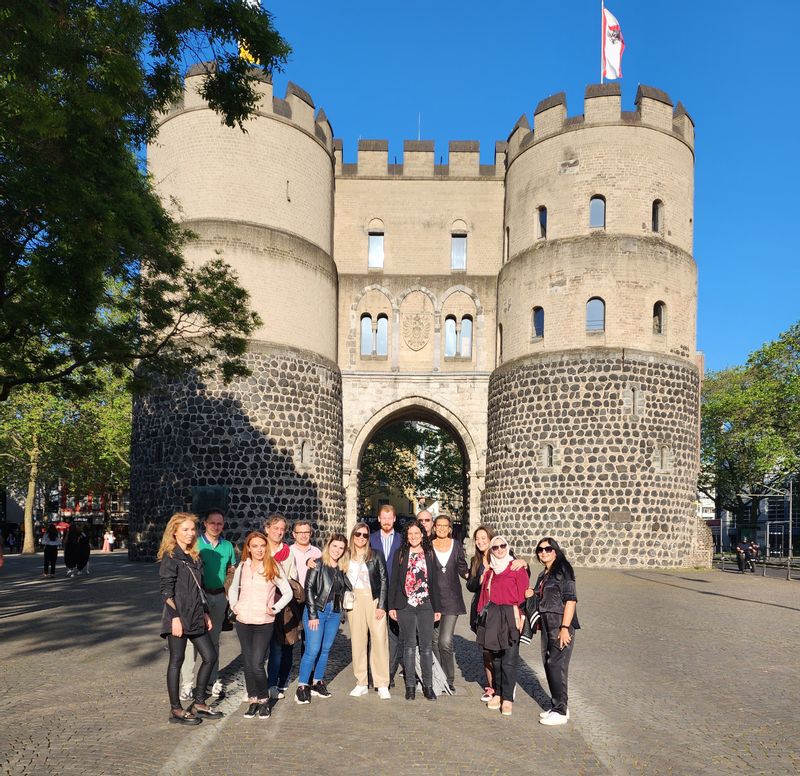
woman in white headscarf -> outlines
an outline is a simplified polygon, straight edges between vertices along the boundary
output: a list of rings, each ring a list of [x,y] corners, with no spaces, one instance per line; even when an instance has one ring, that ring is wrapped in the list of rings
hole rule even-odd
[[[503,715],[511,717],[517,674],[520,637],[523,621],[521,606],[529,585],[529,574],[526,568],[512,569],[513,557],[507,539],[502,536],[493,536],[490,546],[490,567],[484,576],[478,604],[477,642],[492,655],[493,669],[494,694],[486,707],[495,710],[500,709]]]

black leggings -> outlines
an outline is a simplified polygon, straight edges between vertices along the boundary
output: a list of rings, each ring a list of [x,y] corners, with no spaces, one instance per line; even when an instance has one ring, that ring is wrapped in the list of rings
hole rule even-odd
[[[44,573],[54,575],[55,573],[55,569],[58,553],[58,545],[44,545]]]
[[[257,625],[246,624],[237,621],[235,625],[241,648],[242,657],[246,688],[249,697],[264,701],[268,699],[268,684],[265,663],[273,635],[273,623]]]
[[[202,662],[198,670],[196,686],[194,690],[194,702],[203,703],[206,698],[206,690],[214,663],[217,659],[217,652],[210,635],[207,631],[201,635],[188,637],[177,637],[170,634],[167,638],[169,650],[169,660],[167,672],[167,685],[171,707],[176,710],[182,708],[180,700],[180,672],[184,658],[187,640],[191,641]]]
[[[427,598],[422,605],[416,607],[409,605],[397,611],[398,623],[400,627],[400,636],[403,643],[403,659],[406,687],[416,687],[416,654],[417,640],[419,645],[422,680],[423,687],[432,687],[432,665],[433,655],[432,644],[434,624],[434,613],[430,602]]]

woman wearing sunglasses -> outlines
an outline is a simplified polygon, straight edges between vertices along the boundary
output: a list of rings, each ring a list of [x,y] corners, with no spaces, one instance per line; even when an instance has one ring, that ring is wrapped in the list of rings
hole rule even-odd
[[[565,725],[569,718],[567,685],[569,664],[573,647],[575,630],[580,628],[576,613],[577,598],[574,571],[557,542],[549,536],[538,541],[535,554],[544,568],[537,579],[534,589],[540,614],[541,640],[541,649],[544,667],[552,699],[552,708],[540,713],[540,723],[547,726]]]
[[[477,640],[482,648],[492,654],[493,694],[486,707],[495,710],[500,709],[503,716],[511,716],[517,676],[520,637],[523,621],[520,605],[524,600],[530,579],[526,568],[514,569],[512,565],[513,557],[506,539],[502,535],[491,538],[489,567],[483,578],[478,606]]]
[[[423,526],[417,519],[408,524],[403,545],[398,553],[397,566],[393,574],[389,597],[390,617],[398,622],[403,649],[403,660],[407,700],[414,700],[416,687],[415,656],[417,641],[419,645],[423,693],[425,698],[433,701],[437,699],[433,687],[433,660],[432,643],[434,623],[440,619],[441,609],[436,571],[436,556],[430,548]]]
[[[388,606],[388,581],[386,565],[380,554],[373,551],[370,545],[370,532],[366,523],[360,522],[354,526],[350,536],[348,556],[344,564],[344,570],[352,587],[354,595],[353,607],[347,614],[351,643],[353,669],[357,685],[349,694],[355,698],[368,694],[368,653],[373,682],[381,699],[390,699],[389,684],[389,651],[386,613]],[[368,652],[368,640],[371,644]]]

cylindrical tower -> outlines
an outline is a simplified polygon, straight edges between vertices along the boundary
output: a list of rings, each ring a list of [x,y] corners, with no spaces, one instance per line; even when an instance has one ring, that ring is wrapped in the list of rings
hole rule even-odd
[[[164,116],[156,142],[148,148],[148,167],[165,202],[177,204],[176,217],[199,237],[187,247],[187,259],[198,263],[220,256],[235,269],[263,323],[249,344],[247,362],[253,375],[226,386],[220,381],[202,381],[195,376],[161,386],[135,402],[132,452],[131,555],[151,557],[166,519],[173,510],[221,500],[228,509],[228,535],[235,538],[260,525],[271,511],[311,519],[323,533],[343,526],[341,374],[337,365],[337,272],[332,258],[333,148],[331,126],[307,93],[290,82],[284,99],[274,98],[270,79],[259,82],[260,101],[256,115],[246,125],[246,132],[225,126],[197,93],[206,67],[192,67],[186,78],[183,102]]]
[[[695,506],[698,465],[699,375],[695,351],[696,267],[692,254],[693,180],[693,123],[680,103],[675,111],[668,96],[659,90],[640,86],[635,113],[622,113],[618,84],[588,87],[583,116],[567,118],[563,93],[544,101],[536,108],[533,132],[522,117],[508,142],[505,217],[507,256],[498,280],[498,364],[490,383],[487,470],[483,509],[486,519],[508,531],[521,551],[530,552],[539,537],[550,534],[564,542],[570,556],[582,564],[672,566],[695,562],[697,522]]]

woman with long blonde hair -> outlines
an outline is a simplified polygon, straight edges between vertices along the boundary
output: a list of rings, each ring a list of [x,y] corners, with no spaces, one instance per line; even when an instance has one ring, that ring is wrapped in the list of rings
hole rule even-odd
[[[160,589],[163,605],[161,636],[167,639],[169,650],[167,685],[171,708],[169,723],[199,725],[203,718],[217,719],[223,716],[222,712],[213,709],[206,704],[206,688],[217,654],[209,633],[212,627],[207,604],[201,585],[203,564],[196,546],[198,518],[194,514],[179,512],[172,516],[165,527],[157,557],[160,562]],[[180,702],[180,671],[189,639],[202,660],[192,703],[187,711]]]
[[[245,538],[241,561],[237,566],[228,593],[229,604],[236,617],[236,630],[240,643],[249,704],[244,716],[250,718],[268,719],[270,715],[268,684],[265,663],[272,638],[276,615],[292,600],[292,590],[279,565],[268,550],[268,538],[262,533],[254,530]],[[274,601],[276,589],[281,593],[279,600]]]
[[[368,524],[359,521],[350,533],[348,557],[344,568],[354,593],[353,607],[347,614],[350,632],[353,669],[356,681],[356,685],[350,694],[356,698],[368,693],[368,639],[372,639],[369,653],[369,664],[374,684],[381,699],[390,699],[389,653],[387,621],[386,615],[388,604],[388,577],[386,565],[380,553],[373,551],[370,545],[370,534]]]

